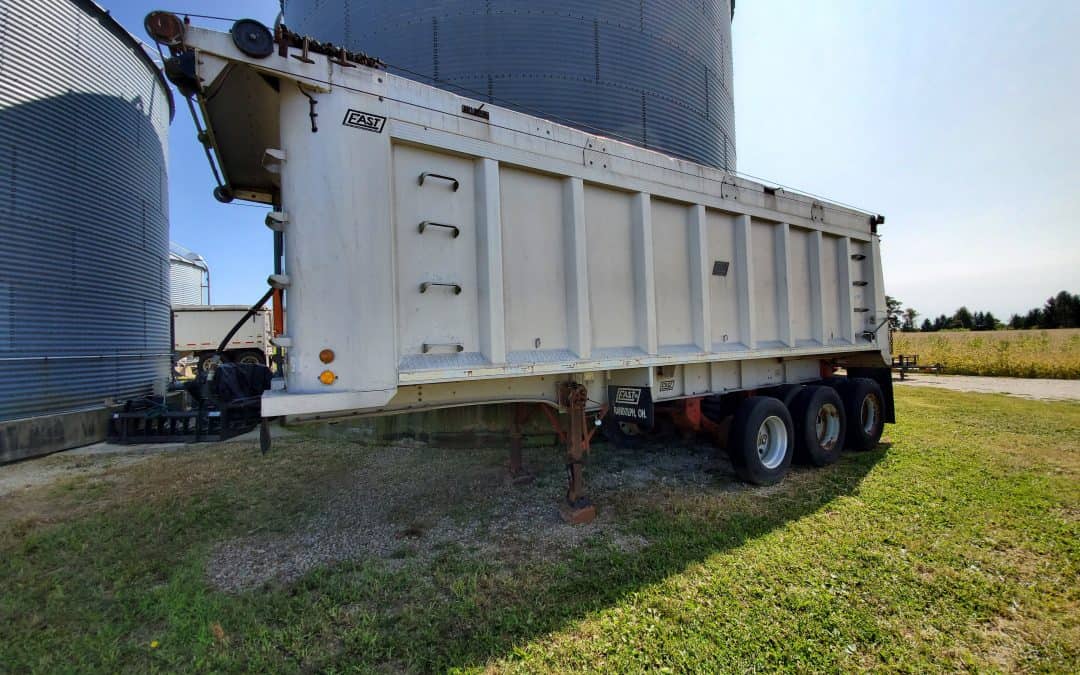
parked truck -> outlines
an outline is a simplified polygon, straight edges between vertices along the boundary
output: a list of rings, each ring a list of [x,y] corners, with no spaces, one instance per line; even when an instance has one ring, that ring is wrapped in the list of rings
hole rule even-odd
[[[267,365],[271,349],[271,327],[270,310],[260,309],[247,319],[226,344],[224,352],[218,355],[217,350],[221,342],[248,311],[248,307],[236,305],[180,305],[172,307],[173,345],[175,362],[179,371],[194,368],[204,371],[211,369],[216,362],[223,360],[232,362]]]
[[[816,466],[834,461],[842,448],[872,449],[893,413],[887,320],[878,230],[883,217],[461,96],[386,72],[376,59],[244,19],[226,33],[196,28],[173,15],[155,12],[146,19],[149,32],[170,51],[165,72],[192,102],[223,200],[239,199],[271,206],[266,222],[275,240],[275,309],[289,314],[272,342],[285,351],[284,383],[262,397],[264,417],[374,415],[466,405],[517,404],[516,425],[539,403],[566,444],[569,485],[563,510],[568,520],[581,523],[594,515],[583,481],[583,457],[595,430],[622,444],[636,442],[662,419],[684,430],[712,434],[744,480],[763,485],[781,480],[796,454]],[[510,468],[520,470],[520,432],[514,428]]]

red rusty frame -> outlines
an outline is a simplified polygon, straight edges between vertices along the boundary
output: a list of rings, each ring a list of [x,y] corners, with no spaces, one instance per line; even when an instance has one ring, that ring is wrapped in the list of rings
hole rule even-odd
[[[819,374],[822,379],[826,379],[835,376],[835,372],[838,367],[833,361],[825,360],[821,360],[819,363]]]
[[[524,484],[532,481],[534,477],[524,466],[522,454],[523,438],[523,427],[531,416],[531,409],[528,404],[520,403],[513,403],[511,414],[511,443],[509,465],[509,471],[511,478],[515,484]]]
[[[669,402],[664,407],[657,410],[668,415],[676,427],[685,435],[696,433],[705,433],[718,439],[722,432],[722,428],[703,414],[701,406],[704,397],[692,397]]]
[[[284,324],[284,315],[283,292],[281,289],[274,289],[272,297],[272,328],[273,336],[276,337],[283,335],[285,331]]]
[[[589,424],[586,409],[589,401],[587,387],[573,381],[558,383],[557,402],[568,414],[568,428],[564,429],[557,413],[547,404],[540,405],[558,439],[566,448],[566,465],[568,477],[568,487],[565,500],[560,506],[560,512],[564,520],[571,524],[584,524],[592,521],[596,515],[595,507],[586,495],[584,479],[584,460],[598,426]],[[517,404],[513,418],[510,468],[513,476],[515,471],[523,472],[521,461],[521,426],[526,418],[527,412],[523,412],[524,404]],[[608,411],[608,406],[602,405],[597,419],[601,419]]]
[[[551,406],[544,404],[540,404],[539,406],[547,418],[560,443],[564,444],[568,443],[568,437],[567,432],[563,430],[557,413],[553,410]],[[584,446],[586,451],[591,448],[591,441],[599,427],[595,425],[586,425],[588,430],[584,435]],[[597,419],[602,419],[607,413],[610,407],[605,404],[600,406],[597,413]]]

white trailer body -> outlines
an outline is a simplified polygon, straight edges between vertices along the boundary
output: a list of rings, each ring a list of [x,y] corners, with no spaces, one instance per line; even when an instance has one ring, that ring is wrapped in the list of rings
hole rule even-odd
[[[249,308],[238,305],[178,305],[172,307],[174,351],[180,354],[199,356],[213,354],[229,331],[243,318]],[[226,345],[226,358],[264,364],[270,352],[271,323],[269,310],[261,309],[248,318]]]
[[[646,386],[656,401],[814,381],[834,365],[882,367],[888,364],[889,344],[877,223],[880,217],[467,98],[372,68],[291,47],[259,59],[240,52],[230,35],[188,26],[176,53],[191,55],[189,79],[225,182],[234,197],[275,206],[267,225],[283,234],[284,268],[272,281],[283,290],[288,311],[286,331],[274,341],[286,351],[284,387],[264,394],[263,415],[321,416],[378,413],[511,401],[558,402],[557,384],[571,380],[587,388],[590,408],[607,403],[609,385]]]

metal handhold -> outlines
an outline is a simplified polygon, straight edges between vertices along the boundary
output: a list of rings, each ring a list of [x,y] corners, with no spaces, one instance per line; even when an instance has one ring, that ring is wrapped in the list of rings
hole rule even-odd
[[[422,343],[422,353],[427,354],[434,348],[443,347],[451,347],[454,351],[459,353],[464,351],[464,346],[460,343]]]
[[[461,286],[455,283],[431,282],[424,282],[420,284],[420,293],[426,293],[429,288],[433,286],[440,286],[454,289],[453,290],[455,295],[461,294],[462,290]]]
[[[430,226],[433,227],[446,228],[452,231],[452,237],[457,238],[460,234],[460,228],[454,225],[440,223],[432,221],[422,221],[418,227],[418,232],[423,234],[426,228]]]
[[[418,182],[420,186],[423,186],[426,178],[436,178],[448,181],[452,183],[452,189],[454,192],[458,191],[460,184],[458,180],[452,177],[428,172],[424,172],[420,174]]]

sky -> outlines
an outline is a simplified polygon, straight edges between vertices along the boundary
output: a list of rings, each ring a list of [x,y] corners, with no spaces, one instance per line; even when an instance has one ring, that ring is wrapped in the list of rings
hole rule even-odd
[[[886,291],[926,317],[952,312],[961,305],[1006,317],[1039,305],[1059,290],[1080,293],[1080,37],[1080,2],[1036,0],[738,0],[733,29],[738,171],[886,215],[882,243]],[[251,304],[263,293],[272,262],[272,240],[263,222],[264,209],[235,203],[223,206],[212,199],[213,180],[185,106],[180,104],[170,132],[170,215],[173,240],[204,255],[211,267],[212,301],[216,304]],[[182,0],[178,6],[133,0],[99,0],[123,25],[145,41],[142,20],[147,11],[161,8],[235,18],[250,17],[271,25],[277,12],[278,0]],[[227,30],[230,23],[194,18],[200,25]]]

